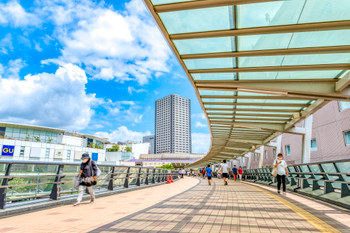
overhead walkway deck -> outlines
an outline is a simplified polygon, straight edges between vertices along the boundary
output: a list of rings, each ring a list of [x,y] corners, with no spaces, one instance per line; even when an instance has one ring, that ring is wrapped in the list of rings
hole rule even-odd
[[[292,194],[285,196],[276,195],[273,188],[245,183],[234,182],[230,180],[228,186],[224,186],[222,180],[213,179],[213,186],[208,186],[206,180],[187,177],[172,184],[153,187],[98,199],[95,204],[85,204],[78,207],[64,206],[12,217],[0,219],[0,232],[153,232],[275,232],[350,232],[350,212],[337,207],[331,206]]]
[[[350,31],[350,2],[346,0],[199,0],[144,0],[152,15],[193,86],[199,101],[207,118],[211,136],[211,148],[205,157],[188,166],[195,168],[242,156],[270,143],[274,139],[284,133],[288,133],[305,135],[307,133],[294,127],[331,101],[349,101],[350,67],[349,39]],[[303,162],[310,162],[309,140],[304,140],[303,145]]]

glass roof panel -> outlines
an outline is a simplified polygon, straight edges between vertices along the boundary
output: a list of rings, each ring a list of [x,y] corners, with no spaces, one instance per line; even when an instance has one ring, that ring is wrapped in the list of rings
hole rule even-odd
[[[233,23],[233,6],[226,6],[222,7],[206,8],[198,9],[161,13],[158,13],[169,34],[173,34],[195,32],[207,31],[232,29],[234,24]]]
[[[239,67],[245,67],[278,66],[283,65],[281,66],[294,65],[306,65],[323,64],[350,63],[350,53],[339,53],[337,54],[315,54],[299,55],[277,56],[272,56],[250,57],[246,57],[238,58],[239,63]]]
[[[239,5],[237,9],[239,18],[238,23],[238,28],[260,27],[265,26],[279,25],[292,24],[296,24],[304,6],[305,0],[292,0],[288,1],[281,1],[261,3],[253,4]]]
[[[199,73],[197,74],[191,74],[194,80],[236,80],[236,73]]]
[[[282,65],[303,65],[324,64],[328,64],[345,63],[349,63],[350,61],[350,53],[341,53],[337,54],[318,54],[312,55],[314,54],[302,55],[297,55],[285,56],[285,58]]]
[[[208,109],[213,108],[222,108],[229,109],[233,109],[233,106],[227,105],[204,105],[204,107]]]
[[[258,57],[239,57],[238,60],[238,66],[241,67],[251,67],[270,66],[278,66],[282,63],[284,56],[262,56]]]
[[[229,95],[233,96],[235,93],[234,91],[224,91],[208,90],[199,90],[200,95]]]
[[[239,17],[238,23],[238,28],[257,27],[279,25],[297,24],[304,23],[322,22],[329,21],[346,20],[350,19],[350,1],[346,0],[333,0],[331,5],[329,0],[290,0],[288,1],[281,1],[261,3],[253,4],[239,5],[237,9]]]
[[[236,113],[245,114],[253,114],[257,115],[262,114],[267,114],[272,115],[276,114],[280,115],[282,114],[287,116],[291,116],[292,113],[284,112],[268,112],[258,111],[260,112],[252,111],[239,111],[239,109],[237,109]]]
[[[189,54],[213,53],[218,52],[228,52],[235,51],[235,46],[234,37],[220,37],[216,38],[205,38],[197,39],[179,40],[175,40],[173,41],[180,55]]]
[[[326,21],[349,20],[350,18],[350,0],[331,0],[332,4],[331,5],[329,0],[307,0],[304,7],[300,18],[299,23],[322,22]]]
[[[261,99],[238,99],[237,102],[242,103],[286,103],[303,104],[307,104],[311,101],[307,100],[279,100]]]
[[[233,114],[234,113],[232,109],[232,111],[227,111],[213,110],[207,110],[206,112],[209,114],[226,113],[232,113]]]
[[[284,107],[268,106],[252,106],[246,105],[248,106],[236,106],[237,111],[239,111],[239,109],[261,109],[263,111],[264,109],[268,109],[285,110],[294,110],[299,111],[303,109],[304,108],[296,107],[286,107],[282,106]]]
[[[291,48],[310,47],[327,46],[350,45],[350,30],[349,29],[345,30],[320,31],[304,32],[292,33],[272,34],[260,35],[238,36],[238,51],[255,50],[274,49]]]
[[[194,1],[192,0],[151,0],[153,4],[154,5],[158,5],[165,4],[174,3],[183,2]],[[195,1],[197,0],[193,0]]]
[[[206,69],[225,68],[234,68],[235,66],[235,59],[233,58],[213,58],[209,59],[185,59],[183,60],[185,64],[189,70],[194,69]]]
[[[202,98],[202,101],[207,103],[214,102],[219,102],[228,103],[232,103],[235,101],[232,99],[218,99],[206,98]]]
[[[292,71],[270,72],[245,72],[239,73],[239,80],[258,79],[317,79],[328,78],[332,78],[336,77],[344,71],[338,70],[325,71],[319,70],[321,71]]]

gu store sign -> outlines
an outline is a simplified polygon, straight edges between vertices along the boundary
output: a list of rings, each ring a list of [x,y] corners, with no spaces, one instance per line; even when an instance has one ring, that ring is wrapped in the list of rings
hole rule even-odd
[[[3,145],[2,151],[1,155],[4,156],[13,156],[14,154],[14,150],[15,146],[9,145]]]

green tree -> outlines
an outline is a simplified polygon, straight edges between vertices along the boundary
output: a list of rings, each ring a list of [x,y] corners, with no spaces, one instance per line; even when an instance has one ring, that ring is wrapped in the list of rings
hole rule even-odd
[[[127,146],[125,149],[126,152],[132,152],[131,148]]]
[[[174,169],[174,167],[173,163],[169,164],[166,164],[156,168],[167,169],[172,169],[170,170]]]

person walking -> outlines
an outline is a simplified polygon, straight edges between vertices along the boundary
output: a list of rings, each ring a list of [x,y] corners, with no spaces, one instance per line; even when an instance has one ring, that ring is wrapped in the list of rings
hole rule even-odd
[[[212,173],[212,168],[211,170],[210,165],[207,165],[206,171],[206,175],[208,179],[208,185],[211,185]]]
[[[238,180],[237,179],[237,172],[238,168],[237,170],[236,165],[234,165],[234,167],[232,169],[234,181]]]
[[[238,170],[239,180],[242,181],[243,171],[242,167],[240,166]]]
[[[82,200],[84,190],[87,188],[89,193],[91,197],[90,203],[94,203],[95,199],[95,196],[92,187],[94,185],[96,185],[96,181],[98,178],[100,171],[95,162],[90,159],[89,153],[85,152],[87,153],[83,153],[81,158],[82,162],[80,166],[79,177],[80,180],[78,188],[78,193],[77,202],[73,205],[76,206],[80,205],[80,204]]]
[[[228,185],[227,179],[229,178],[229,168],[227,162],[226,164],[226,160],[223,160],[223,164],[221,164],[221,176],[222,176],[224,181],[224,185]]]
[[[202,170],[202,178],[205,179],[205,177],[206,171],[204,167]]]
[[[284,154],[280,153],[277,155],[277,159],[274,162],[274,167],[277,168],[277,193],[279,193],[280,195],[281,183],[283,186],[283,195],[286,195],[286,178],[288,175],[287,164],[285,160],[283,160],[283,155]]]

